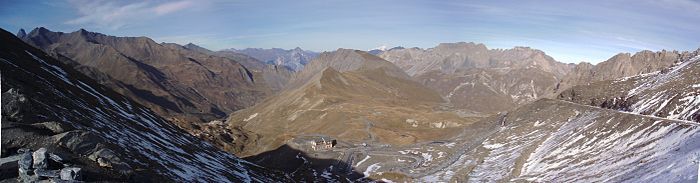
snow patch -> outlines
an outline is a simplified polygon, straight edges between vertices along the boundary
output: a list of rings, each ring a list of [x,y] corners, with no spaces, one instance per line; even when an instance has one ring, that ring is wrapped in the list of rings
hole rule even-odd
[[[367,167],[367,169],[363,172],[364,178],[370,177],[369,176],[373,173],[371,172],[375,172],[380,168],[382,167],[378,164],[380,163],[376,163],[374,164],[373,164]]]
[[[355,167],[359,167],[362,163],[371,158],[371,156],[367,155],[367,156],[356,164]]]
[[[490,150],[499,148],[504,146],[506,144],[501,144],[498,143],[494,144],[484,144],[483,147],[487,149],[491,149]]]
[[[245,121],[243,122],[248,121],[254,118],[259,114],[257,113],[255,113],[251,115],[242,121]]]

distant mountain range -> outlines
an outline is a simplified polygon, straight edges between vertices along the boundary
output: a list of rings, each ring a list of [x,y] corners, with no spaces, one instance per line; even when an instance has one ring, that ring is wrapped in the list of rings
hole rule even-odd
[[[400,49],[404,49],[404,47],[400,47],[400,46],[387,49],[387,47],[385,46],[380,46],[380,47],[369,50],[367,52],[373,55],[378,55],[387,51],[391,50]]]
[[[221,54],[225,54],[228,52],[239,53],[243,54],[248,55],[267,64],[270,64],[287,67],[294,71],[298,71],[302,69],[307,63],[319,55],[319,53],[311,51],[304,50],[298,47],[288,50],[278,48],[266,49],[258,48],[234,49],[228,49],[217,51]]]

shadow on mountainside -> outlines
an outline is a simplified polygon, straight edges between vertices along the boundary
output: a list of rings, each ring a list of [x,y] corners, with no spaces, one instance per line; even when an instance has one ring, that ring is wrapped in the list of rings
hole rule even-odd
[[[285,144],[274,150],[265,152],[244,158],[246,160],[261,166],[271,169],[282,171],[289,174],[293,179],[302,182],[311,182],[315,180],[324,179],[333,182],[371,182],[372,180],[364,177],[363,173],[359,172],[352,168],[352,165],[344,161],[336,159],[329,159],[317,158],[316,155],[307,153]]]

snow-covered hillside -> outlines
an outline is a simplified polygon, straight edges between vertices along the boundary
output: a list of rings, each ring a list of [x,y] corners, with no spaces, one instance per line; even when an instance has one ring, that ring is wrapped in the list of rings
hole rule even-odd
[[[700,86],[700,57],[697,50],[690,57],[679,60],[673,67],[657,72],[645,74],[609,81],[604,81],[587,85],[578,86],[563,92],[558,98],[582,104],[592,105],[639,114],[650,115],[672,119],[686,120],[700,122]]]
[[[471,139],[484,139],[480,147],[468,149],[464,154],[458,155],[456,161],[443,170],[422,178],[426,181],[451,181],[504,182],[516,181],[537,182],[687,182],[696,180],[700,153],[700,124],[658,118],[620,112],[556,100],[544,99],[510,112],[506,115],[505,126],[500,127],[489,133],[478,133],[453,140],[465,144],[457,146],[468,146]]]

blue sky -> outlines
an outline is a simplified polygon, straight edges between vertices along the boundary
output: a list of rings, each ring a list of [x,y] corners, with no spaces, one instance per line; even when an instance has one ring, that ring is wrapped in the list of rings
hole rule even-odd
[[[473,1],[427,0],[423,1],[357,0],[342,1],[338,0],[281,1],[256,0],[240,1],[199,0],[150,1],[50,0],[44,1],[2,0],[0,4],[0,27],[14,33],[20,28],[30,29],[40,26],[56,31],[71,32],[80,28],[117,36],[147,36],[159,42],[194,43],[210,49],[258,47],[267,48],[276,47],[290,49],[298,46],[306,49],[320,51],[334,50],[341,47],[365,50],[383,45],[428,48],[443,42],[480,42],[491,48],[510,48],[514,46],[527,46],[542,50],[559,61],[568,62],[586,61],[596,63],[605,60],[619,52],[636,52],[642,50],[694,50],[700,47],[700,0],[625,0],[583,1],[539,0],[533,1],[513,0]]]

